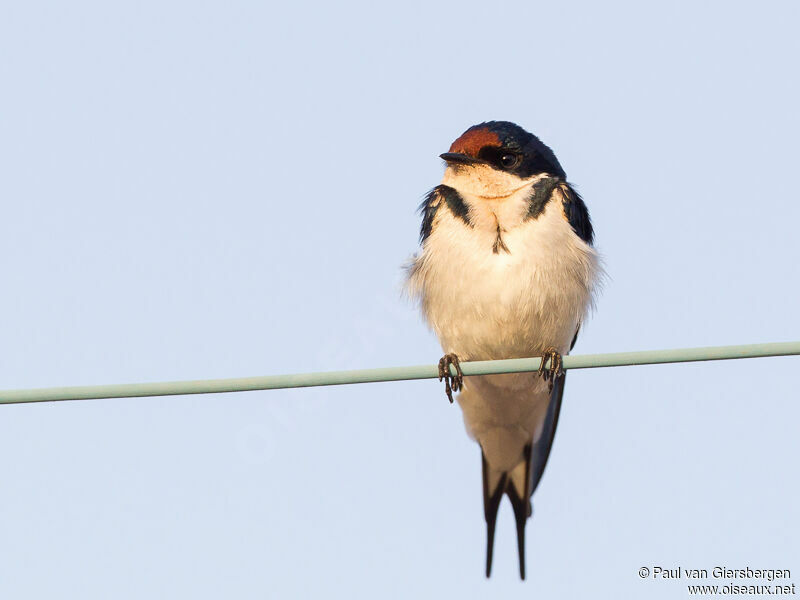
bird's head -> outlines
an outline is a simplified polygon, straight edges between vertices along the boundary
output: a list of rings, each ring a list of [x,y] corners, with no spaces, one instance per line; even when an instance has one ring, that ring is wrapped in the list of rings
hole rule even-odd
[[[489,121],[471,127],[453,142],[448,152],[439,155],[448,163],[443,183],[464,192],[485,198],[503,198],[526,186],[541,175],[549,175],[566,179],[565,173],[552,150],[535,136],[513,123],[505,121]]]

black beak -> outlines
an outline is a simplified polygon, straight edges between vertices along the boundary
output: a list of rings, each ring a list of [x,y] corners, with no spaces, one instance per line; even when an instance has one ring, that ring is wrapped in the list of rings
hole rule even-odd
[[[440,155],[440,159],[441,158],[450,164],[454,164],[471,165],[483,163],[484,161],[474,158],[462,153],[456,153],[448,152]]]

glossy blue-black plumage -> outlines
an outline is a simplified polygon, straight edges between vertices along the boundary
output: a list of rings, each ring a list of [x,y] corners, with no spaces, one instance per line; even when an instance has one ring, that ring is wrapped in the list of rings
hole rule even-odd
[[[509,169],[502,169],[513,173],[524,179],[540,173],[545,173],[566,179],[566,174],[552,150],[537,137],[512,122],[504,121],[490,121],[473,126],[470,130],[483,128],[495,134],[501,144],[500,148],[488,147],[482,149],[478,156],[492,162],[495,154],[501,155],[503,152],[510,151],[519,153],[521,160],[517,165]]]
[[[528,199],[528,209],[525,219],[536,219],[539,215],[543,213],[552,196],[554,189],[563,181],[556,177],[546,177],[539,180],[532,186],[530,195]]]
[[[563,207],[565,215],[572,228],[579,237],[588,244],[593,244],[593,231],[587,207],[580,196],[570,184],[557,177],[546,177],[536,182],[532,187],[526,219],[535,219],[543,213],[552,196],[555,189],[559,188],[563,196]]]
[[[431,233],[435,216],[444,201],[452,213],[463,221],[465,225],[472,226],[469,217],[469,211],[467,205],[461,197],[457,190],[449,186],[443,185],[439,185],[431,190],[421,204],[419,208],[422,214],[423,218],[420,231],[420,242],[423,243]]]
[[[594,233],[590,218],[588,209],[578,192],[570,185],[565,183],[562,189],[564,196],[564,211],[568,221],[577,235],[587,244],[592,245],[594,238]]]

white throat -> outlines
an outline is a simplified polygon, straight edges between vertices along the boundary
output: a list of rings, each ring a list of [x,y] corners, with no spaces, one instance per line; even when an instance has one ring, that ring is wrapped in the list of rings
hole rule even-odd
[[[546,175],[538,174],[525,179],[493,168],[487,165],[477,164],[479,165],[469,165],[447,166],[441,183],[459,191],[464,194],[486,199],[502,199],[510,197],[515,193],[528,187]]]

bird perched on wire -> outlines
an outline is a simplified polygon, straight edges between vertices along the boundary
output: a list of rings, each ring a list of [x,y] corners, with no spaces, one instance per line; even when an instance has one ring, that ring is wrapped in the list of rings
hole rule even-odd
[[[532,512],[531,499],[544,470],[556,430],[565,380],[560,358],[573,347],[581,325],[593,301],[593,293],[601,273],[598,256],[593,246],[593,230],[585,203],[570,184],[553,151],[532,134],[511,122],[491,121],[468,128],[442,156],[447,165],[442,182],[430,192],[422,203],[421,250],[409,267],[407,284],[411,295],[419,299],[423,315],[436,334],[445,353],[438,367],[451,403],[456,391],[468,433],[479,443],[482,453],[483,495],[487,534],[486,577],[491,573],[494,533],[499,504],[504,494],[508,496],[515,514],[521,579],[525,579],[525,523]],[[518,358],[545,356],[540,372],[463,377],[458,361]]]

